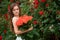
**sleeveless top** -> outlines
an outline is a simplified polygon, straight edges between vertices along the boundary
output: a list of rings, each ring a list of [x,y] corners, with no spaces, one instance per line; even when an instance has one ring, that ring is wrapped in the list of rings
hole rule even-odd
[[[12,20],[12,24],[14,20],[15,22],[15,24],[18,19],[17,17],[13,17]],[[16,35],[17,37],[17,34]]]

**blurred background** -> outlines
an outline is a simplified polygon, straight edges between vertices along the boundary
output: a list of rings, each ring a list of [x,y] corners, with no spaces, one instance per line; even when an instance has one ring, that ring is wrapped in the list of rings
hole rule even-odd
[[[16,37],[15,34],[11,32],[10,27],[12,25],[10,24],[11,22],[10,22],[10,16],[9,16],[9,12],[10,12],[10,4],[14,3],[15,2],[20,5],[21,8],[21,14],[23,15],[23,14],[27,14],[33,16],[33,22],[32,22],[34,24],[34,30],[33,33],[31,33],[28,35],[29,36],[29,38],[27,37],[27,40],[60,40],[60,0],[0,0],[0,40],[15,40]],[[32,35],[33,34],[33,35]]]

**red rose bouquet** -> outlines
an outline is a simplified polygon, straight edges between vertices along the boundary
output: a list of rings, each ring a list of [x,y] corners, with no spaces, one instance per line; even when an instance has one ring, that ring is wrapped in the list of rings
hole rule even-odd
[[[29,28],[30,26],[31,28],[30,24],[31,26],[31,21],[33,17],[32,16],[24,15],[20,17],[19,18],[16,23],[16,24],[19,28],[20,30],[24,30]]]
[[[21,29],[23,31],[29,29],[30,27],[34,27],[34,29],[28,32],[21,35],[20,36],[23,38],[21,39],[29,40],[33,40],[33,39],[35,36],[34,35],[40,36],[38,34],[38,32],[34,26],[33,21],[33,17],[32,16],[24,15],[22,16],[20,16],[16,23],[16,24],[20,31]],[[20,35],[18,35],[18,36],[19,36]]]
[[[19,17],[19,19],[17,21],[16,24],[19,29],[18,29],[23,31],[23,30],[27,30],[28,28],[32,27],[31,23],[32,24],[32,19],[33,17],[32,16],[24,15]],[[26,39],[27,35],[29,32],[28,33],[24,33],[23,35],[20,35],[20,36],[22,36],[22,38]],[[31,32],[31,31],[30,32]],[[19,35],[18,36],[19,36]]]
[[[31,21],[33,17],[32,16],[24,15],[20,17],[19,18],[16,23],[17,26],[22,26],[20,25],[26,24],[30,21]]]

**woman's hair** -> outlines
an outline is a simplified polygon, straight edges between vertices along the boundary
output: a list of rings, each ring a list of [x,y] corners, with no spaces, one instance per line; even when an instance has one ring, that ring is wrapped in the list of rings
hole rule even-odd
[[[12,13],[14,6],[18,6],[20,14],[19,12],[19,17],[21,14],[21,9],[19,5],[20,4],[14,3],[12,3],[10,7],[10,12],[9,12],[12,18],[14,16],[13,11]]]
[[[21,7],[20,9],[19,4],[15,3],[12,3],[10,6],[10,11],[8,11],[10,16],[10,28],[13,33],[14,31],[13,24],[12,23],[12,19],[14,15],[12,11],[13,11],[14,6],[18,6],[19,10],[19,16],[21,16]]]

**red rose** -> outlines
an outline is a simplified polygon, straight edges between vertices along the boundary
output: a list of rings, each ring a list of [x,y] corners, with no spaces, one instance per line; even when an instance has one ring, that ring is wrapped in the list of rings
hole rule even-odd
[[[47,7],[50,5],[48,4],[44,5]]]
[[[6,34],[6,32],[8,31],[4,30],[4,34]]]
[[[39,14],[42,15],[45,13],[42,11],[40,11]]]
[[[8,6],[8,11],[10,11],[10,3]]]
[[[34,0],[34,2],[33,3],[37,5],[39,4],[38,0]]]
[[[5,14],[4,15],[7,21],[8,19],[8,14],[7,13]]]
[[[38,5],[34,5],[34,8],[37,9],[38,7]]]
[[[19,26],[23,25],[23,21],[22,17],[21,17],[17,20],[16,25]]]
[[[33,17],[31,16],[29,16],[29,20],[32,20]]]
[[[23,22],[26,23],[31,20],[32,20],[32,16],[24,15],[23,18]]]
[[[0,40],[2,40],[2,36],[0,34]]]
[[[34,8],[38,8],[38,4],[39,4],[38,0],[34,0]]]
[[[32,16],[24,15],[22,16],[17,20],[16,25],[18,26],[23,25],[24,22],[25,24],[29,21],[32,20]]]
[[[37,24],[37,20],[35,20],[34,19],[33,24]]]
[[[41,0],[42,3],[43,1],[43,3],[47,1],[45,0]]]
[[[29,21],[29,17],[26,15],[24,15],[23,18],[23,22],[26,23]]]

